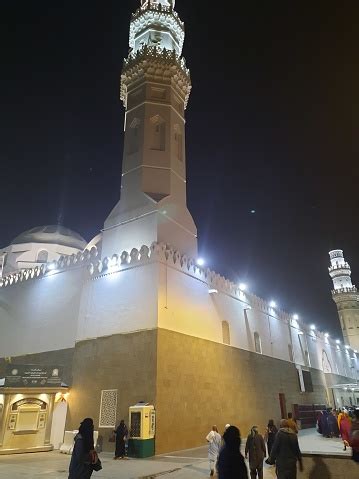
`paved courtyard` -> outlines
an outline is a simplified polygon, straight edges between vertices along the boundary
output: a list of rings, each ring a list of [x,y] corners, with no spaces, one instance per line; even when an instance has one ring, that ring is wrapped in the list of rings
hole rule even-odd
[[[208,476],[207,446],[162,455],[147,459],[131,459],[114,461],[111,454],[105,453],[100,454],[103,465],[103,470],[93,474],[92,478],[105,479],[148,479],[152,478],[169,479],[202,479]],[[46,453],[20,454],[0,456],[0,477],[5,479],[21,479],[25,478],[34,479],[67,479],[70,456],[62,454],[56,451]],[[313,430],[300,431],[300,444],[303,452],[318,452],[324,454],[341,454],[349,456],[349,452],[343,453],[342,442],[338,439],[324,439]],[[274,467],[264,465],[265,479],[275,478]]]

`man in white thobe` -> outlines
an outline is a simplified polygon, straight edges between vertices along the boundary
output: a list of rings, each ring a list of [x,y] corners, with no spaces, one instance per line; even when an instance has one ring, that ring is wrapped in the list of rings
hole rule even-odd
[[[209,463],[210,471],[210,476],[214,476],[215,467],[219,453],[221,445],[221,436],[218,432],[217,426],[214,425],[209,433],[206,438],[207,442],[209,443],[208,454]]]

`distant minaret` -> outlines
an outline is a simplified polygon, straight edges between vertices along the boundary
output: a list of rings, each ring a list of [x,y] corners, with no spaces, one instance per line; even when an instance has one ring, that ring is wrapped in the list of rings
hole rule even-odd
[[[359,351],[359,294],[356,287],[352,284],[351,277],[351,272],[349,264],[345,261],[342,250],[333,250],[329,252],[331,264],[329,268],[329,273],[333,281],[334,288],[332,291],[332,297],[337,306],[340,321],[345,343],[354,349]]]
[[[103,254],[108,256],[134,247],[138,248],[143,244],[149,245],[154,241],[167,243],[181,252],[193,257],[197,255],[197,232],[196,227],[186,205],[185,121],[184,114],[191,88],[189,72],[181,55],[184,41],[184,26],[174,8],[174,0],[142,0],[141,5],[131,18],[129,40],[130,51],[122,70],[120,95],[126,109],[125,118],[125,133],[120,200],[106,219],[103,232]]]

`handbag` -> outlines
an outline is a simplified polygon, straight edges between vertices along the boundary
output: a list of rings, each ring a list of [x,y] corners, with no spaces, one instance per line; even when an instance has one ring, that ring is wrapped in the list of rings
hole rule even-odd
[[[114,443],[112,442],[116,442],[115,441],[116,436],[114,432],[113,431],[108,440],[108,441]]]
[[[92,463],[92,467],[93,471],[100,471],[102,468],[102,464],[99,458],[97,458],[97,460],[93,465]]]

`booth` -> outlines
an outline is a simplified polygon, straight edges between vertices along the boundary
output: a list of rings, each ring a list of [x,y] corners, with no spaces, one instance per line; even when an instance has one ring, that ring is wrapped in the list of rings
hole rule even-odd
[[[69,388],[62,386],[58,368],[44,368],[37,366],[9,365],[6,378],[0,379],[0,454],[22,453],[27,452],[48,451],[54,449],[54,444],[58,448],[63,439],[67,409],[66,396]]]
[[[153,456],[155,453],[155,410],[154,406],[148,403],[140,402],[129,408],[129,425],[130,437],[128,443],[128,456],[132,457],[143,458]]]

